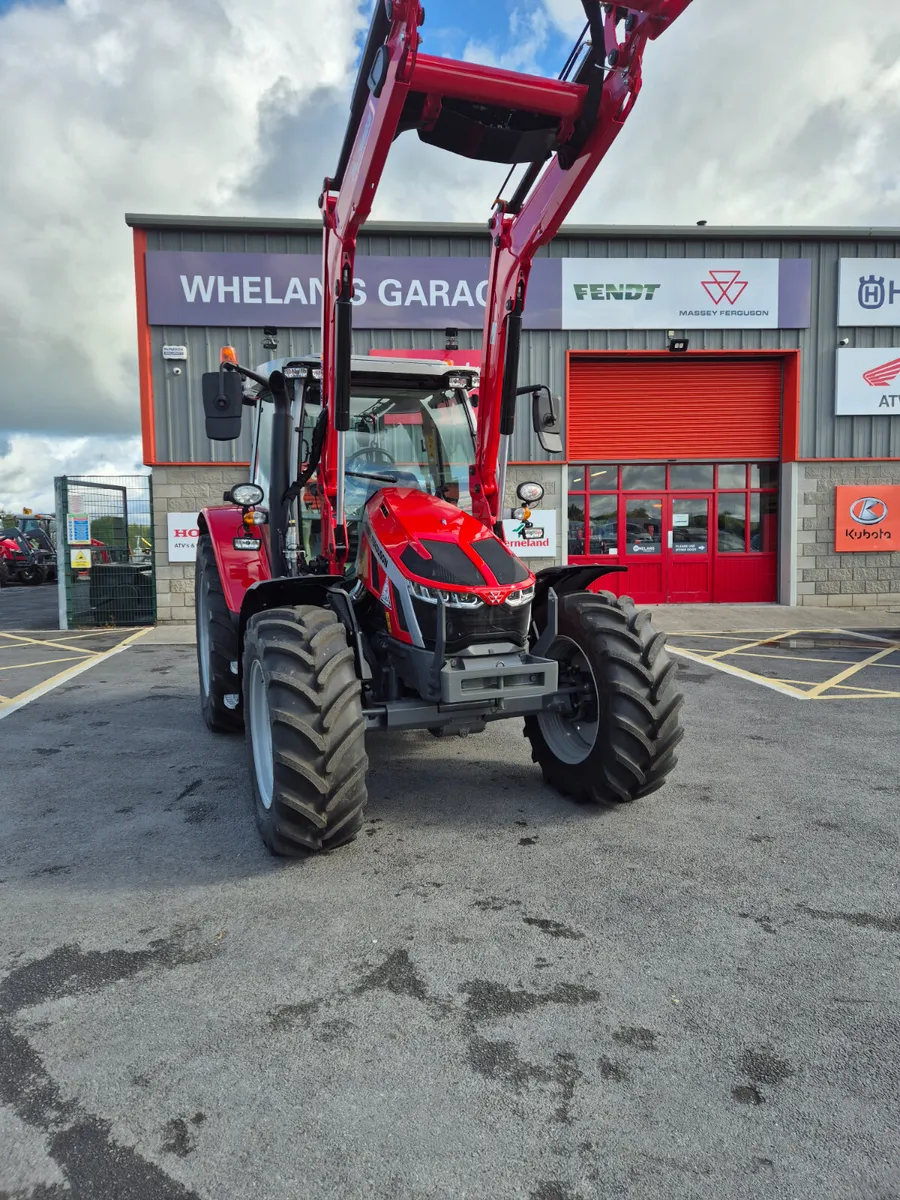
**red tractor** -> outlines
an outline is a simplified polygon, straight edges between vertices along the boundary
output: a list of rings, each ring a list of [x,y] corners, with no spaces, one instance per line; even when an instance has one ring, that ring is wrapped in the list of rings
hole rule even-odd
[[[219,370],[202,377],[208,437],[218,441],[239,437],[244,407],[253,420],[252,478],[225,493],[226,505],[201,512],[196,571],[197,646],[203,716],[212,731],[246,729],[257,824],[272,853],[291,855],[334,848],[357,835],[366,808],[367,731],[423,729],[437,736],[478,732],[497,719],[519,719],[545,780],[578,800],[604,805],[637,800],[661,788],[676,761],[682,701],[664,639],[629,599],[591,588],[610,566],[551,567],[535,575],[504,543],[502,523],[507,459],[519,395],[530,395],[534,429],[546,452],[561,452],[557,405],[546,386],[519,386],[519,347],[529,271],[536,250],[551,240],[621,128],[639,91],[644,48],[686,8],[690,0],[651,0],[627,6],[583,0],[586,28],[558,82],[419,54],[422,11],[416,0],[377,0],[337,170],[319,199],[324,218],[322,356],[275,360],[251,371],[226,346]],[[490,225],[492,247],[480,373],[436,362],[352,357],[351,325],[356,237],[369,212],[390,146],[400,132],[415,129],[424,142],[473,158],[526,166],[524,177],[509,202],[498,201]],[[523,526],[543,492],[536,483],[518,488]]]

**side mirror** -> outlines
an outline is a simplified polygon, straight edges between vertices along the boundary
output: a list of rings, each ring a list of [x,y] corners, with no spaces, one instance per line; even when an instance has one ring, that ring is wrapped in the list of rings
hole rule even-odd
[[[206,435],[210,440],[219,441],[235,440],[240,436],[243,400],[242,380],[237,371],[223,371],[220,379],[220,371],[204,373],[202,377],[202,391],[205,416]]]
[[[532,406],[533,428],[543,449],[548,453],[555,454],[562,453],[558,404],[547,386],[542,386],[532,391]]]

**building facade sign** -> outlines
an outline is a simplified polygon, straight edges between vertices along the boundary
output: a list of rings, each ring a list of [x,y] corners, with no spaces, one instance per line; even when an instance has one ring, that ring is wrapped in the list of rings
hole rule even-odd
[[[167,517],[168,549],[168,559],[169,563],[182,562],[194,562],[196,558],[196,549],[199,538],[198,513],[178,513],[168,512]]]
[[[836,399],[835,414],[839,416],[857,416],[900,415],[900,347],[875,349],[842,348],[837,351]]]
[[[835,551],[869,552],[900,550],[900,485],[836,486],[835,533]]]
[[[811,276],[809,260],[750,259],[631,259],[563,259],[563,328],[570,329],[768,329],[805,327],[809,325]]]
[[[900,259],[843,259],[840,264],[838,325],[845,327],[900,326]]]
[[[803,328],[810,324],[810,260],[648,259],[537,259],[532,270],[523,325],[532,329],[616,329]],[[316,255],[174,251],[147,251],[146,258],[148,313],[150,325],[176,326],[316,328],[321,319],[321,259]],[[362,256],[357,260],[354,322],[361,329],[482,329],[484,319],[488,266],[487,258],[421,258]]]

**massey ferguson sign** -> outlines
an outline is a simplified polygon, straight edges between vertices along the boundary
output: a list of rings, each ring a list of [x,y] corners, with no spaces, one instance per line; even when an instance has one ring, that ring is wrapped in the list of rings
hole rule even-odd
[[[845,348],[837,351],[836,416],[885,416],[900,415],[900,348],[863,349]]]
[[[531,274],[524,326],[533,329],[606,329],[805,328],[810,322],[810,264],[808,260],[610,259],[537,258]],[[150,251],[145,254],[149,324],[171,328],[184,326],[315,328],[319,324],[322,289],[320,258],[312,255],[178,251]],[[489,259],[466,257],[422,258],[361,256],[357,259],[354,324],[361,329],[482,329],[484,319]]]
[[[749,260],[659,259],[562,259],[563,290],[562,327],[568,329],[756,329],[801,328],[809,325],[811,276],[809,260],[753,259]]]

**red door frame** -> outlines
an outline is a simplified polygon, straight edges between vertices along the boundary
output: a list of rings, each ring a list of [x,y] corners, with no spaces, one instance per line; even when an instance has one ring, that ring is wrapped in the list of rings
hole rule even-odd
[[[678,492],[668,491],[664,511],[664,540],[663,549],[666,560],[666,603],[711,603],[714,595],[715,567],[714,547],[717,492]],[[677,501],[702,500],[707,504],[707,540],[705,553],[679,554],[669,542],[669,537],[675,532],[673,507]],[[677,588],[673,582],[673,575],[680,573],[686,577],[689,565],[705,568],[706,585],[702,588],[692,588],[686,585]]]

